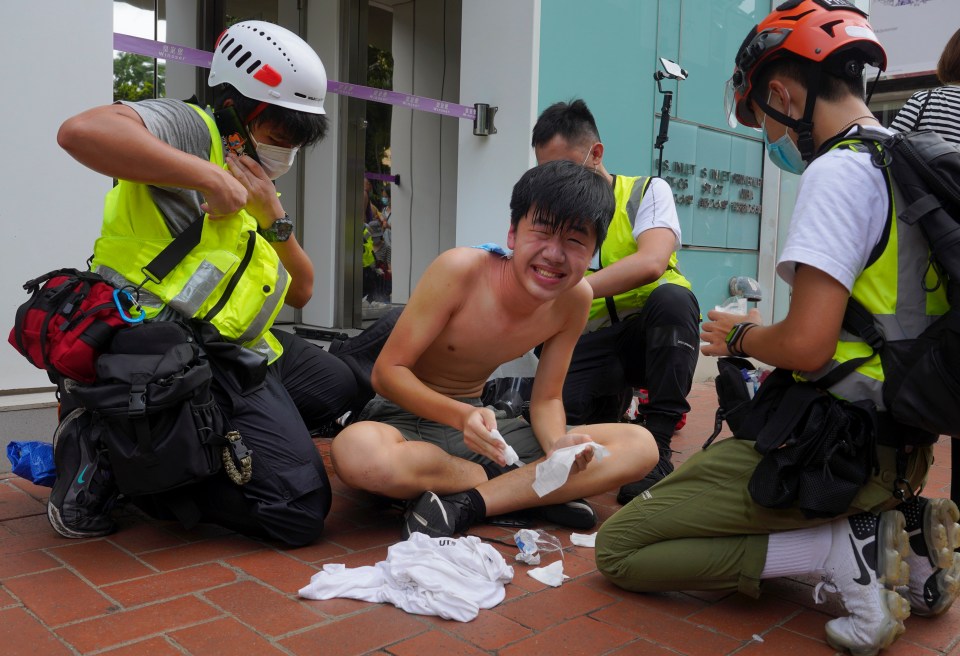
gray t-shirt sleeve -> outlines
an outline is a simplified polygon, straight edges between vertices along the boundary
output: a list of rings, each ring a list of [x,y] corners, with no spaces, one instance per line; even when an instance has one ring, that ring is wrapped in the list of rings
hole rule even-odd
[[[153,99],[136,102],[121,102],[138,113],[147,128],[154,136],[180,150],[206,160],[210,158],[211,135],[205,123],[193,107],[181,101],[172,99]],[[172,234],[177,235],[188,225],[203,215],[200,205],[203,201],[202,193],[193,190],[181,188],[150,186],[151,197],[165,217]]]

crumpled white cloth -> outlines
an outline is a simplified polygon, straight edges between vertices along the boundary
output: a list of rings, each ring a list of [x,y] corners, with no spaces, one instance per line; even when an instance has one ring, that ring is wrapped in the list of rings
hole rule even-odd
[[[473,536],[458,538],[431,538],[421,533],[413,533],[408,540],[392,545],[388,550],[387,559],[372,566],[347,568],[342,564],[328,564],[311,577],[310,583],[298,592],[300,597],[318,600],[342,597],[380,603],[389,603],[409,613],[432,615],[464,622],[474,619],[481,608],[492,608],[501,602],[505,595],[504,585],[513,579],[513,570],[492,546]]]
[[[599,462],[605,457],[610,455],[609,449],[593,441],[585,443],[557,449],[545,460],[536,465],[536,476],[533,485],[534,491],[541,497],[561,487],[568,479],[571,467],[577,454],[588,448],[592,448],[594,452],[594,461]]]
[[[564,579],[570,578],[563,573],[563,561],[559,560],[544,567],[528,570],[529,575],[539,581],[547,585],[554,587],[559,587],[562,583]]]
[[[570,538],[573,545],[591,548],[595,548],[596,532],[589,534],[571,533]]]
[[[507,466],[515,465],[520,466],[524,465],[513,447],[507,443],[497,429],[493,429],[491,432],[491,437],[503,443],[505,446],[504,454]]]

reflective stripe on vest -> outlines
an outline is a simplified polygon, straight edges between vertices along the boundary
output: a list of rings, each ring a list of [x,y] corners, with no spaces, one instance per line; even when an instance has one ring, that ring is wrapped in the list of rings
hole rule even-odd
[[[269,330],[283,303],[290,279],[273,247],[257,234],[257,221],[243,209],[228,218],[204,221],[201,242],[158,284],[147,281],[140,290],[140,301],[151,318],[167,305],[184,317],[205,319],[213,323],[224,337],[264,354],[272,362],[282,353],[282,347]],[[106,196],[102,230],[95,246],[93,265],[96,271],[116,284],[137,287],[146,277],[142,270],[171,240],[170,229],[163,215],[152,199],[148,185],[122,180]],[[224,168],[223,150],[215,122],[201,108],[192,106],[203,119],[211,135],[211,162]]]
[[[868,265],[855,280],[851,295],[871,313],[888,341],[914,338],[948,309],[945,285],[929,293],[923,290],[936,288],[936,275],[928,268],[929,246],[918,225],[912,226],[897,220],[897,200],[899,193],[888,172],[883,169],[889,198],[885,229],[886,243],[877,259]],[[837,397],[852,401],[871,400],[881,412],[885,407],[882,396],[884,376],[880,358],[876,354],[828,390]],[[842,330],[834,356],[823,368],[812,372],[795,372],[795,379],[815,381],[848,360],[871,355],[872,349],[859,337]],[[856,140],[845,140],[834,146],[862,152],[868,147]]]
[[[600,248],[600,260],[601,268],[606,267],[624,258],[637,252],[637,244],[633,232],[637,213],[650,182],[651,178],[646,176],[630,177],[618,175],[615,180],[614,191],[616,202],[616,209],[610,224],[607,235]],[[691,290],[691,285],[679,272],[677,255],[675,251],[670,257],[664,274],[657,280],[645,285],[614,296],[613,299],[618,317],[622,319],[640,310],[653,290],[662,284],[676,284]],[[585,332],[592,331],[612,323],[605,298],[598,298],[593,300]]]

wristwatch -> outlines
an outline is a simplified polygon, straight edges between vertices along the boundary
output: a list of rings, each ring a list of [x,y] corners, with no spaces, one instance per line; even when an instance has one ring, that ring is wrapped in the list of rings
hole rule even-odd
[[[292,234],[294,225],[292,219],[285,213],[283,217],[276,219],[269,228],[259,228],[258,232],[267,242],[284,242],[288,240]]]
[[[725,342],[730,353],[735,356],[744,357],[749,357],[742,347],[742,342],[745,335],[748,331],[757,326],[757,324],[750,322],[742,322],[734,325],[725,338]]]

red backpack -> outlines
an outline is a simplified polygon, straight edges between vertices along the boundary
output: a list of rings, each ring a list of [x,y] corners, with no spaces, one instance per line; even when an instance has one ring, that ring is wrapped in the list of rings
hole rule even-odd
[[[142,320],[143,313],[132,309],[138,307],[129,293],[119,290],[95,273],[73,269],[60,269],[31,280],[22,286],[32,296],[17,309],[15,324],[10,333],[8,341],[35,366],[46,370],[54,383],[58,377],[65,377],[86,383],[92,383],[96,377],[96,360],[109,344],[116,330],[130,322]]]

